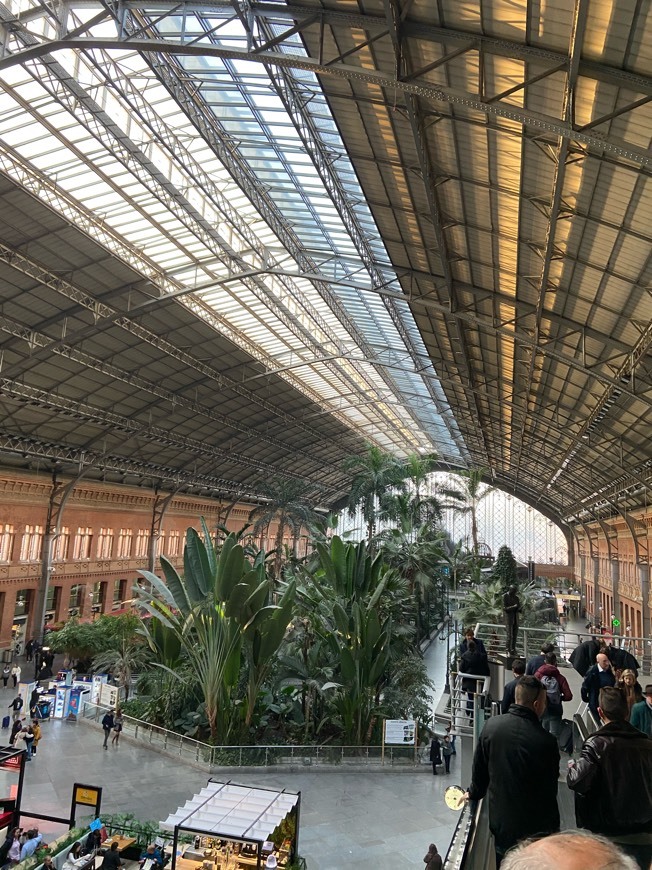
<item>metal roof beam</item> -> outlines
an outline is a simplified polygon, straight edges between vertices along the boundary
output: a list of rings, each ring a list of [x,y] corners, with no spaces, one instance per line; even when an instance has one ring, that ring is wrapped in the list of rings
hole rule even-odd
[[[230,450],[219,449],[198,440],[180,436],[173,431],[146,424],[99,407],[66,398],[51,391],[41,390],[0,376],[0,395],[22,405],[44,407],[58,415],[90,422],[110,433],[124,433],[128,440],[136,437],[157,444],[192,453],[197,457],[231,462],[264,474],[304,481],[319,488],[324,485],[305,476],[283,470],[273,465],[255,460]],[[332,491],[333,487],[324,487]]]
[[[99,372],[116,381],[122,382],[136,389],[168,402],[173,406],[181,407],[207,419],[220,424],[251,439],[255,443],[264,443],[302,456],[313,463],[319,462],[313,454],[271,437],[260,431],[247,426],[177,392],[172,392],[161,385],[150,381],[135,372],[129,372],[83,351],[64,341],[53,342],[51,337],[0,313],[0,330],[28,342],[31,351],[36,347],[46,349],[49,353],[70,359],[85,368]],[[13,379],[22,377],[25,368],[21,362],[4,368],[1,373],[4,378]],[[27,357],[26,363],[31,363],[32,357]]]
[[[466,43],[466,49],[475,48],[501,56],[528,61],[550,62],[555,65],[568,64],[569,56],[565,53],[472,31],[434,25],[405,18],[401,22],[402,36],[437,43]],[[645,94],[652,95],[652,78],[598,62],[579,59],[579,75],[607,82]],[[320,9],[320,23],[336,27],[361,29],[372,34],[387,27],[386,18],[359,13]],[[315,12],[315,7],[292,3],[284,6],[268,3],[257,3],[249,8],[252,17],[261,17],[279,21],[283,19],[297,21]],[[128,0],[125,5],[134,5],[132,0]]]
[[[645,167],[652,167],[652,157],[648,151],[636,145],[607,136],[601,136],[590,131],[575,130],[569,123],[555,117],[517,107],[507,103],[488,103],[473,94],[439,86],[397,80],[395,76],[378,70],[369,70],[344,64],[327,65],[314,58],[283,52],[268,51],[254,54],[247,50],[166,39],[124,38],[85,36],[65,37],[30,46],[0,59],[0,71],[61,50],[126,49],[152,54],[212,57],[264,64],[290,69],[304,69],[319,75],[331,76],[353,81],[360,81],[396,92],[417,96],[436,103],[441,102],[498,117],[503,117],[532,128],[554,134],[593,148],[599,153],[606,152]]]
[[[238,492],[245,498],[245,493],[255,497],[256,490],[253,486],[237,483],[211,475],[185,472],[175,468],[86,449],[40,439],[26,437],[0,431],[0,452],[48,460],[55,463],[71,464],[77,467],[90,465],[99,470],[126,475],[134,475],[142,478],[169,482],[175,488],[194,486],[213,490],[215,494]]]
[[[23,252],[0,243],[0,257],[16,269],[91,312],[94,318],[94,325],[67,335],[67,341],[71,344],[78,344],[111,326],[116,326],[201,374],[216,383],[218,387],[231,390],[272,414],[288,425],[299,429],[318,441],[323,440],[323,435],[283,411],[279,405],[263,398],[189,353],[176,347],[173,343],[151,331],[106,302],[98,299],[46,269],[40,264],[25,256]],[[51,351],[50,346],[32,353],[31,359],[45,360]],[[274,361],[270,358],[265,361],[271,371],[274,366]],[[312,400],[320,406],[324,402],[315,396]],[[57,345],[57,340],[52,340],[51,345]]]

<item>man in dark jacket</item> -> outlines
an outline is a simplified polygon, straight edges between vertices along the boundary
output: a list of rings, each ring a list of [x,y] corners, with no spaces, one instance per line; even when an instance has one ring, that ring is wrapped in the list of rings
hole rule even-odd
[[[600,689],[615,686],[616,680],[609,659],[605,653],[598,653],[596,660],[596,664],[589,668],[584,678],[581,689],[581,696],[583,701],[588,702],[589,708],[597,721],[599,721],[598,712]]]
[[[459,672],[469,674],[476,676],[490,676],[490,670],[487,657],[482,655],[478,650],[474,640],[469,640],[467,650],[462,656],[459,665]],[[468,699],[467,704],[467,715],[472,719],[474,703],[473,698],[475,692],[482,691],[482,684],[472,676],[463,678],[462,683],[462,687],[463,691],[467,692]]]
[[[473,759],[472,780],[465,797],[471,800],[479,800],[487,795],[489,810],[489,825],[495,840],[497,868],[508,849],[524,838],[553,833],[559,830],[560,819],[557,801],[557,785],[560,757],[556,739],[542,728],[539,720],[546,707],[546,690],[535,677],[525,676],[520,679],[516,689],[516,703],[511,706],[507,714],[491,718],[484,726]]]
[[[572,653],[569,660],[573,667],[580,675],[584,677],[590,668],[595,662],[596,657],[600,650],[600,643],[594,636],[592,639],[579,644]]]
[[[608,837],[636,859],[641,867],[649,868],[652,857],[652,739],[635,728],[627,721],[628,707],[624,695],[615,687],[602,688],[599,694],[599,716],[604,725],[587,739],[582,748],[580,758],[569,767],[567,779],[568,785],[575,793],[575,809],[577,825]]]
[[[107,747],[108,739],[115,725],[114,712],[111,708],[104,716],[102,720],[102,725],[104,732],[104,740],[103,747],[106,751]]]
[[[537,671],[545,662],[545,658],[547,654],[554,652],[554,647],[552,643],[544,643],[541,647],[541,653],[528,660],[525,671],[525,675],[535,675]]]
[[[515,703],[515,690],[519,680],[525,674],[525,665],[523,661],[519,659],[514,659],[512,666],[512,670],[514,678],[509,682],[505,686],[501,703],[501,713],[506,715],[511,704]]]
[[[606,647],[605,651],[609,659],[614,670],[624,670],[628,669],[633,670],[638,678],[639,664],[635,657],[626,650],[612,645]]]
[[[473,628],[467,628],[464,634],[464,638],[459,648],[459,656],[462,657],[467,651],[469,642],[472,641],[475,643],[476,649],[479,652],[487,659],[487,654],[486,649],[482,640],[475,637]]]

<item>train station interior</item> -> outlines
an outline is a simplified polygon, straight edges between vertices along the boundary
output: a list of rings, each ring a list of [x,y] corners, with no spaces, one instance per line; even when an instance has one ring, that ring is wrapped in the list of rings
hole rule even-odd
[[[639,0],[287,0],[5,0],[0,13],[0,649],[40,632],[44,624],[127,611],[139,570],[155,571],[161,554],[182,571],[184,532],[202,515],[210,527],[237,531],[266,499],[269,481],[289,481],[322,516],[346,507],[350,483],[342,460],[374,449],[399,458],[436,455],[439,473],[480,469],[483,483],[527,504],[563,535],[566,563],[544,575],[563,577],[578,595],[575,616],[555,640],[565,660],[590,625],[605,628],[652,672],[650,566],[652,539],[652,8]],[[396,867],[382,855],[425,851],[427,842],[384,849],[379,829],[356,866]],[[430,671],[445,679],[447,652],[435,637]],[[343,852],[308,863],[317,870],[347,866]],[[510,675],[510,661],[496,658],[498,684]],[[271,523],[262,544],[276,546],[277,527]],[[329,837],[342,821],[334,808]]]

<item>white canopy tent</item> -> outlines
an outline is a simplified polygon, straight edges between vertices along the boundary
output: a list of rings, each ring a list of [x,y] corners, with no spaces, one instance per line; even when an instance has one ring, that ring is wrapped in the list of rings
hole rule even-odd
[[[295,841],[293,845],[296,851],[298,836],[298,816],[300,804],[300,794],[277,790],[239,785],[229,782],[220,782],[209,780],[208,785],[160,823],[162,828],[174,831],[173,870],[176,865],[178,833],[184,831],[205,836],[257,844],[259,860],[262,854],[262,844],[268,840],[275,829],[296,806],[297,818]]]

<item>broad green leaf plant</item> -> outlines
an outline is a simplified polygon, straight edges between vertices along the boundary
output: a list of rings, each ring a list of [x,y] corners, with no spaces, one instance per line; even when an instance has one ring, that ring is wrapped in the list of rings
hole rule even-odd
[[[250,724],[261,685],[283,639],[293,606],[294,585],[290,583],[278,605],[269,604],[269,584],[265,574],[264,553],[260,553],[252,560],[248,559],[236,535],[228,535],[219,553],[215,550],[209,531],[202,519],[203,537],[193,528],[188,529],[184,550],[184,571],[182,577],[165,557],[160,557],[165,581],[149,571],[140,572],[152,589],[137,588],[140,607],[175,638],[202,691],[211,738],[216,743],[221,737],[232,692],[239,678],[243,656],[247,666],[247,694],[245,723]],[[145,620],[145,628],[153,648],[161,644],[161,632],[148,627]],[[175,674],[166,664],[158,665]]]

